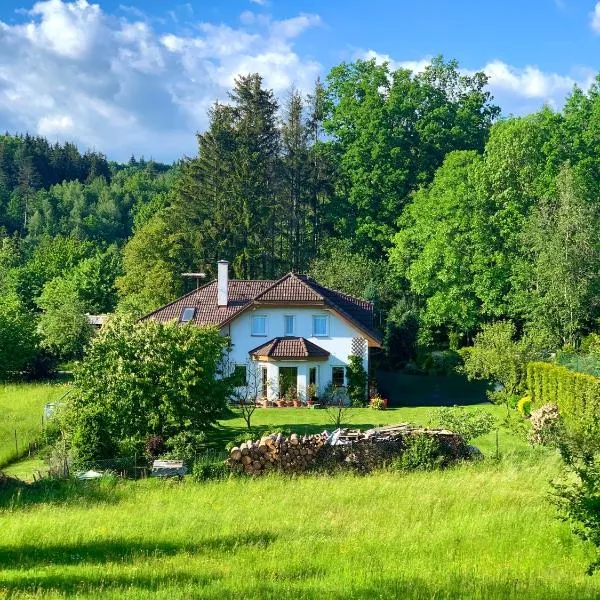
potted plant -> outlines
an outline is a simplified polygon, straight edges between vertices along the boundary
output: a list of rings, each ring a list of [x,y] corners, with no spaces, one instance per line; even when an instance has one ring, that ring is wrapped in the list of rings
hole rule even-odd
[[[312,383],[314,384],[309,384],[307,388],[307,404],[308,406],[312,406],[318,401],[317,394],[317,388],[316,384]]]
[[[383,398],[378,394],[371,398],[369,404],[372,409],[377,410],[387,410],[387,399]]]

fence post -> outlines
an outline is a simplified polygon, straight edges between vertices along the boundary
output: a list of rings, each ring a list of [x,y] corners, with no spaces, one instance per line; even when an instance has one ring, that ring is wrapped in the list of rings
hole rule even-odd
[[[499,460],[499,430],[500,429],[496,428],[496,434],[495,438],[496,444],[496,460]]]

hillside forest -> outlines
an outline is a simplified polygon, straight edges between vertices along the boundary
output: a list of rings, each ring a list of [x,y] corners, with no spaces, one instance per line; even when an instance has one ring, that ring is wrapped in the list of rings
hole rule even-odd
[[[516,338],[526,338],[542,352],[578,347],[599,325],[600,276],[600,79],[587,90],[574,88],[560,111],[544,106],[535,113],[518,117],[504,117],[489,91],[485,73],[463,74],[456,62],[438,57],[421,73],[364,60],[338,65],[306,95],[294,89],[278,99],[257,74],[239,75],[226,102],[212,105],[206,130],[197,134],[198,154],[166,165],[134,157],[126,164],[113,163],[99,153],[26,135],[0,135],[0,376],[26,372],[31,376],[43,376],[56,361],[79,358],[92,333],[85,314],[120,312],[139,316],[175,298],[187,289],[181,272],[202,271],[213,278],[217,259],[227,259],[236,278],[275,278],[289,271],[307,272],[324,284],[375,302],[377,324],[385,336],[384,365],[396,369],[416,360],[423,350],[468,346],[481,327],[497,321],[510,321]]]

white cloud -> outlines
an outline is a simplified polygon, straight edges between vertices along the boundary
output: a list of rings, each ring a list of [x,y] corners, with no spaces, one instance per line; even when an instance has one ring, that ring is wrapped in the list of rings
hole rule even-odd
[[[488,76],[491,88],[498,91],[505,91],[521,97],[551,101],[565,96],[577,85],[587,88],[591,81],[589,76],[578,80],[571,76],[548,72],[544,72],[534,66],[527,66],[523,68],[513,67],[499,60],[495,60],[485,65],[482,69]]]
[[[556,108],[562,106],[566,97],[576,85],[584,89],[588,89],[594,79],[595,71],[590,68],[581,68],[575,69],[569,75],[543,71],[535,66],[516,67],[499,60],[494,60],[476,69],[461,69],[465,73],[472,74],[477,70],[485,72],[489,79],[489,88],[506,113],[520,113],[535,110],[543,103],[547,103]],[[389,62],[391,69],[407,68],[414,72],[422,72],[431,63],[431,57],[427,56],[418,60],[398,61],[387,55],[371,50],[357,53],[357,57],[368,59],[375,59],[377,63]]]
[[[151,20],[123,5],[119,15],[107,13],[99,5],[83,0],[44,0],[35,4],[31,10],[22,12],[18,24],[0,23],[0,123],[10,131],[28,131],[56,139],[76,141],[83,149],[91,147],[107,153],[110,158],[127,159],[132,152],[168,161],[195,152],[195,132],[206,125],[206,111],[216,99],[223,99],[237,74],[257,71],[263,74],[266,84],[280,94],[293,83],[302,89],[309,89],[321,69],[319,64],[298,54],[294,47],[296,38],[309,28],[321,25],[317,15],[301,14],[290,19],[278,20],[248,12],[238,27],[215,23],[193,23],[191,6],[185,4],[177,9],[177,19],[171,19],[171,32],[163,21],[160,33],[155,30]]]
[[[600,2],[596,2],[594,9],[590,15],[591,19],[590,23],[592,28],[596,33],[600,33]]]
[[[40,17],[39,21],[32,21],[22,27],[21,31],[25,38],[33,44],[54,52],[59,55],[73,59],[83,59],[94,45],[95,37],[102,27],[102,14],[98,5],[91,5],[85,0],[78,0],[73,3],[65,3],[60,0],[49,0],[36,3],[29,14],[33,17]]]
[[[422,73],[431,61],[431,57],[427,56],[421,59],[417,60],[399,61],[395,60],[388,55],[379,53],[373,50],[368,50],[367,52],[361,53],[356,57],[368,60],[375,59],[377,64],[382,64],[386,61],[393,70],[401,69],[408,69],[416,73]]]
[[[55,115],[53,116],[45,116],[40,119],[38,123],[38,132],[42,135],[47,136],[51,136],[71,130],[74,124],[70,115]]]

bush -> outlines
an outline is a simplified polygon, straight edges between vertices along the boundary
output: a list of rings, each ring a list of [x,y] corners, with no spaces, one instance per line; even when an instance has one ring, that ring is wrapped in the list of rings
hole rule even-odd
[[[118,443],[117,454],[121,458],[138,456],[141,460],[145,455],[145,442],[143,438],[137,437],[128,437]]]
[[[162,457],[166,459],[183,460],[186,465],[193,464],[197,456],[203,452],[206,439],[205,433],[200,432],[183,431],[178,434],[168,439],[165,444],[168,451]]]
[[[480,379],[489,381],[494,385],[494,389],[487,392],[489,398],[492,402],[509,404],[514,396],[525,391],[526,375],[526,366],[536,353],[532,339],[528,337],[515,341],[516,329],[513,323],[509,321],[501,321],[484,326],[476,336],[472,347],[463,348],[460,353],[465,363],[460,370],[467,375],[469,380]]]
[[[529,390],[533,403],[539,406],[547,404],[557,405],[563,424],[573,435],[581,435],[589,437],[592,444],[600,444],[600,378],[587,374],[572,371],[562,366],[549,363],[535,362],[529,364],[527,370],[527,380]]]
[[[70,448],[73,465],[77,468],[87,468],[93,465],[98,461],[114,457],[117,453],[117,446],[115,441],[107,435],[107,415],[98,407],[87,407],[76,415],[73,428],[69,433]],[[72,418],[72,411],[65,411],[62,416],[67,419]]]
[[[466,441],[470,441],[493,430],[497,425],[495,417],[487,411],[481,409],[467,410],[462,407],[455,406],[453,407],[443,407],[436,410],[432,417],[432,421],[442,428],[447,429],[459,435]]]
[[[460,354],[453,350],[442,350],[440,351],[432,351],[425,360],[423,366],[427,373],[440,376],[445,376],[456,372],[457,367],[459,367],[462,361]]]
[[[198,441],[198,435],[213,425],[224,413],[230,385],[221,375],[222,358],[229,341],[214,327],[203,328],[174,324],[160,324],[153,321],[133,323],[125,319],[112,319],[100,332],[88,349],[88,353],[75,371],[75,383],[77,391],[68,402],[69,408],[63,420],[67,437],[76,455],[81,453],[82,459],[101,458],[112,458],[115,454],[105,455],[128,438],[145,439],[149,436],[161,436],[165,439],[174,438],[184,433]],[[94,449],[94,444],[101,442],[102,448]]]
[[[224,462],[216,462],[208,463],[201,461],[196,461],[193,466],[191,475],[195,481],[200,482],[211,480],[228,478],[230,474],[230,470]]]
[[[144,445],[144,449],[145,453],[151,460],[155,459],[165,453],[167,448],[166,446],[164,437],[160,435],[152,435],[147,438]]]
[[[554,495],[553,499],[563,520],[570,522],[573,532],[584,541],[592,543],[596,549],[596,559],[588,566],[588,574],[592,574],[600,568],[600,454],[596,446],[591,446],[585,439],[574,436],[563,430],[555,440],[567,468],[567,474],[562,481],[553,483]]]
[[[600,358],[600,334],[596,333],[590,333],[582,339],[580,346],[580,352],[585,355],[589,354],[595,356],[596,358]]]
[[[529,418],[532,408],[532,401],[530,396],[522,396],[517,403],[516,407],[519,413],[525,418]]]
[[[532,412],[530,417],[531,429],[529,435],[529,440],[532,444],[537,445],[556,446],[558,443],[562,434],[562,425],[557,404],[546,404]]]
[[[363,365],[363,358],[356,355],[349,356],[349,364],[346,369],[348,384],[347,386],[349,399],[352,406],[359,407],[366,405],[367,391],[367,374]]]
[[[425,471],[438,469],[443,465],[445,458],[441,447],[439,441],[435,438],[426,434],[416,434],[407,439],[405,448],[400,455],[392,460],[391,467],[394,470],[408,471],[417,470]]]
[[[373,397],[372,397],[370,401],[370,408],[376,410],[385,410],[386,408],[386,402],[381,396],[377,395]]]

